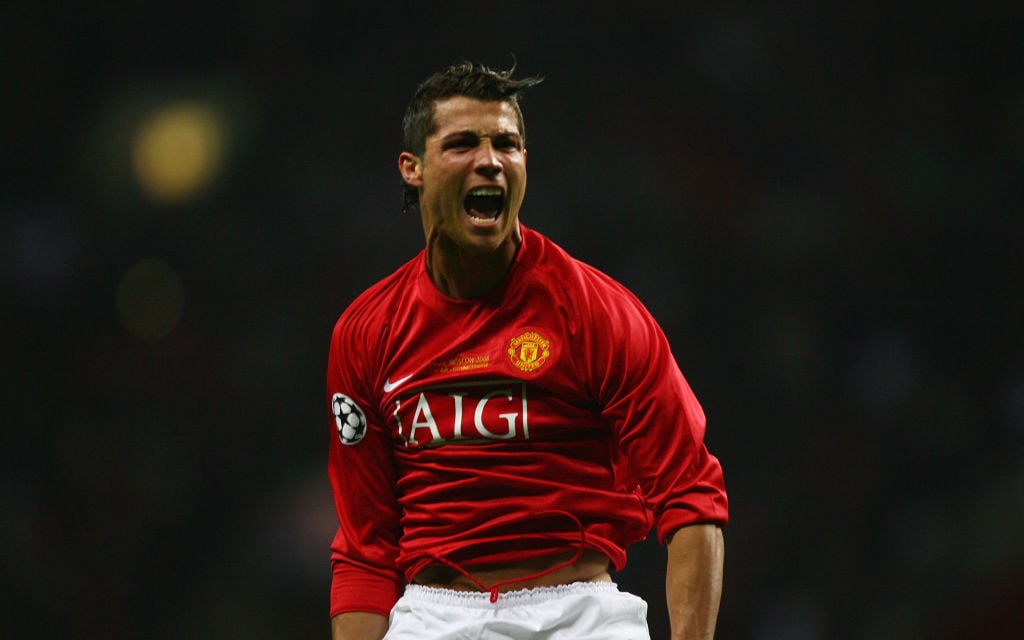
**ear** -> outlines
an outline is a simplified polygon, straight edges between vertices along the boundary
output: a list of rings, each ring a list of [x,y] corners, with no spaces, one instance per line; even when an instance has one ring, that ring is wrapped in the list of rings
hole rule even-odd
[[[408,151],[404,151],[399,155],[398,162],[398,167],[403,180],[412,187],[419,188],[423,185],[422,176],[422,160],[417,156]]]

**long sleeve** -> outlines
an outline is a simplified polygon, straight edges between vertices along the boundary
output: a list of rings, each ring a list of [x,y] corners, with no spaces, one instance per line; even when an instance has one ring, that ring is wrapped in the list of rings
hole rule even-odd
[[[387,615],[400,594],[405,581],[397,565],[400,511],[395,492],[395,470],[389,437],[378,409],[372,400],[373,366],[367,362],[365,337],[351,326],[352,319],[344,315],[336,327],[332,340],[327,373],[328,406],[331,431],[328,464],[328,475],[340,524],[331,547],[332,580],[331,595],[331,616],[353,610]]]

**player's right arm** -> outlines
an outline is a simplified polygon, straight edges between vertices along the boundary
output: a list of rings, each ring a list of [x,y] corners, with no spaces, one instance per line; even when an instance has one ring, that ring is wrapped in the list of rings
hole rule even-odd
[[[332,619],[332,640],[381,640],[387,632],[388,626],[388,618],[378,614],[362,612],[349,612],[336,615]]]
[[[327,374],[327,397],[330,416],[330,434],[328,473],[338,520],[338,529],[331,545],[332,578],[330,600],[332,634],[335,639],[380,640],[387,628],[387,616],[404,588],[405,579],[397,564],[400,529],[400,508],[396,494],[396,475],[391,438],[376,398],[380,392],[374,371],[378,369],[372,347],[379,342],[380,328],[354,319],[347,312],[338,323],[332,337]],[[361,419],[351,419],[354,409]]]

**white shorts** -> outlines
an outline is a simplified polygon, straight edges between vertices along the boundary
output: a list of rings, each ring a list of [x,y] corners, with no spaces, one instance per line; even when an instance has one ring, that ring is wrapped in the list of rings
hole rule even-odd
[[[490,593],[464,592],[409,584],[391,611],[389,628],[385,640],[651,640],[647,624],[647,603],[637,596],[619,591],[616,584],[609,582],[580,582],[567,585],[529,589],[499,594],[496,603],[490,603]]]

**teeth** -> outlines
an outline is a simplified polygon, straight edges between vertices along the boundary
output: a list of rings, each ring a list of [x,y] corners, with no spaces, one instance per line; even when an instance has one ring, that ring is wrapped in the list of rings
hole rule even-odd
[[[478,196],[501,196],[502,192],[500,188],[494,187],[481,187],[473,189],[469,192],[469,195]]]

